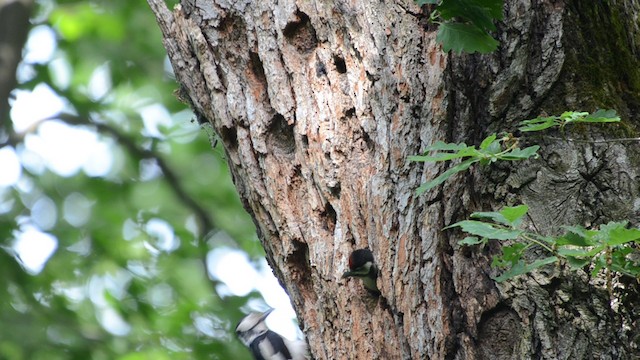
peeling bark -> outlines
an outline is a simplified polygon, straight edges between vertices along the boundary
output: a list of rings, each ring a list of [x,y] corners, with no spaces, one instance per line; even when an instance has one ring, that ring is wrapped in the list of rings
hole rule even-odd
[[[543,144],[543,158],[514,166],[500,165],[459,176],[424,196],[413,197],[419,184],[438,175],[444,167],[409,162],[405,159],[437,140],[474,144],[493,131],[513,131],[517,122],[541,113],[614,106],[626,120],[622,128],[592,127],[570,134],[589,140],[613,137],[624,132],[635,134],[640,106],[640,52],[639,2],[634,0],[601,2],[506,0],[505,18],[498,32],[501,48],[487,56],[443,54],[435,41],[435,32],[424,25],[429,14],[412,2],[184,0],[171,14],[160,0],[148,0],[158,19],[182,93],[199,117],[212,123],[225,147],[234,180],[245,206],[254,219],[270,265],[289,293],[315,359],[581,359],[586,358],[625,359],[639,356],[637,283],[620,281],[613,305],[600,279],[552,267],[499,286],[491,279],[490,258],[497,248],[460,248],[461,233],[440,230],[472,212],[525,201],[532,210],[529,226],[550,234],[565,224],[593,225],[623,218],[640,223],[638,176],[640,158],[637,143],[586,144],[543,138],[521,140]],[[350,250],[369,246],[380,269],[380,299],[370,298],[358,282],[341,280]]]

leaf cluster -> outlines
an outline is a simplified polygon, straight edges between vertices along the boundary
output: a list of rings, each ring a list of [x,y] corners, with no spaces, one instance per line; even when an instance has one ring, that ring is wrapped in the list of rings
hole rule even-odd
[[[489,33],[497,29],[493,21],[502,19],[503,0],[415,0],[419,6],[430,4],[438,6],[431,15],[431,20],[440,24],[436,40],[442,44],[445,52],[452,50],[456,52],[478,53],[488,53],[496,50],[499,44]]]
[[[611,222],[596,229],[588,229],[578,226],[565,226],[565,233],[558,237],[551,237],[532,232],[524,231],[520,227],[528,210],[526,204],[514,207],[506,207],[496,212],[474,212],[469,220],[460,221],[446,228],[458,227],[472,236],[466,237],[458,243],[465,246],[485,245],[490,239],[508,243],[503,245],[501,255],[494,256],[492,266],[505,270],[495,281],[504,281],[555,262],[562,261],[574,269],[592,266],[593,277],[604,269],[609,280],[613,271],[634,278],[640,278],[640,263],[637,259],[637,241],[640,237],[640,229],[627,229],[628,221]],[[509,134],[499,138],[494,133],[483,140],[478,149],[473,146],[440,142],[426,148],[425,153],[433,152],[429,155],[415,156],[408,158],[413,161],[436,162],[464,159],[435,178],[421,185],[415,192],[420,194],[442,183],[454,174],[465,170],[475,163],[489,164],[499,160],[522,160],[537,156],[539,146],[535,145],[521,150],[517,147],[518,139]],[[562,129],[569,124],[582,123],[604,123],[619,122],[620,118],[614,110],[598,110],[592,113],[571,111],[564,112],[559,116],[543,116],[521,122],[519,130],[523,132],[542,131],[556,126]],[[537,247],[545,250],[548,256],[528,262],[524,254],[533,247]]]
[[[566,125],[580,123],[603,123],[620,122],[620,118],[614,110],[598,110],[592,113],[586,112],[567,111],[558,116],[541,116],[533,119],[522,121],[519,128],[520,132],[528,132],[541,131],[556,126],[563,130]]]
[[[521,230],[521,224],[529,209],[525,204],[513,207],[505,207],[496,212],[476,212],[471,215],[472,220],[463,220],[446,228],[456,227],[473,236],[466,237],[458,243],[465,246],[484,245],[490,240],[496,240],[503,243],[501,255],[494,256],[492,266],[503,269],[503,273],[494,279],[501,282],[532,271],[546,265],[560,261],[567,264],[573,269],[579,269],[591,266],[591,275],[595,276],[604,269],[607,273],[616,272],[636,279],[640,279],[640,262],[636,260],[638,254],[637,245],[640,238],[640,228],[628,228],[628,221],[610,222],[595,229],[588,229],[578,226],[567,226],[563,235],[556,237],[545,236],[537,233]],[[546,257],[532,261],[527,261],[525,253],[534,246],[548,253]]]
[[[483,140],[477,150],[475,146],[469,146],[464,143],[455,144],[438,141],[424,150],[425,155],[409,156],[409,161],[428,162],[444,162],[459,159],[463,161],[453,166],[432,180],[425,182],[415,191],[419,195],[441,184],[455,174],[467,170],[472,164],[479,163],[484,166],[500,160],[507,161],[524,160],[538,157],[539,145],[533,145],[521,150],[517,145],[519,139],[508,133],[499,137],[494,133]],[[592,113],[587,112],[567,111],[558,116],[547,116],[521,121],[519,130],[523,132],[541,131],[556,126],[562,129],[568,124],[583,123],[604,123],[619,122],[620,118],[614,110],[598,110]]]
[[[434,179],[426,182],[419,187],[416,191],[418,195],[439,185],[455,174],[459,172],[467,170],[473,164],[478,163],[485,165],[501,160],[511,161],[518,160],[524,160],[532,157],[536,157],[539,146],[531,146],[524,149],[517,148],[517,143],[510,134],[498,138],[496,134],[492,134],[484,139],[478,149],[474,146],[469,146],[463,143],[457,144],[446,143],[439,141],[425,149],[425,153],[434,152],[429,155],[411,156],[408,160],[423,162],[443,162],[458,159],[463,159],[460,163],[456,164]]]

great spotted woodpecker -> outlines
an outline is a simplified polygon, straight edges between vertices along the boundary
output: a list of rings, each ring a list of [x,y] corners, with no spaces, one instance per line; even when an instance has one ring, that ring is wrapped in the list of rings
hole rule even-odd
[[[239,323],[236,328],[236,333],[240,339],[250,350],[255,360],[302,360],[306,359],[306,343],[302,340],[291,341],[268,329],[264,321],[273,310],[272,309],[262,313],[253,312],[244,317]]]
[[[357,277],[362,279],[364,287],[373,295],[377,296],[381,294],[376,283],[378,270],[375,264],[372,252],[367,249],[358,249],[351,253],[348,260],[349,271],[344,272],[341,278],[353,277]]]

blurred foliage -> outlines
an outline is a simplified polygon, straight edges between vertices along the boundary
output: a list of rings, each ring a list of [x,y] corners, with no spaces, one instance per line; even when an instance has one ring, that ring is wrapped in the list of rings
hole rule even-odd
[[[255,291],[244,297],[230,296],[221,283],[205,271],[206,254],[219,246],[243,249],[255,261],[263,256],[251,219],[244,211],[229,176],[222,148],[211,149],[211,131],[203,132],[185,107],[171,94],[177,86],[171,76],[157,25],[145,1],[76,1],[41,1],[33,16],[33,25],[53,29],[58,45],[50,61],[21,65],[21,89],[30,90],[45,84],[66,102],[64,114],[39,123],[56,122],[97,133],[97,140],[112,147],[113,164],[107,173],[97,176],[81,169],[66,177],[56,173],[25,144],[39,132],[35,127],[21,133],[9,129],[11,141],[4,142],[2,147],[14,149],[22,163],[22,173],[17,184],[0,189],[0,282],[0,358],[9,360],[34,359],[243,359],[250,354],[233,336],[234,326],[248,308],[247,302],[261,299]],[[15,246],[21,235],[32,230],[53,237],[56,248],[41,271],[28,270]],[[146,124],[142,114],[144,109],[161,109],[172,121],[154,125]],[[108,80],[107,92],[97,95],[90,84],[101,70]],[[69,69],[67,81],[59,69]]]

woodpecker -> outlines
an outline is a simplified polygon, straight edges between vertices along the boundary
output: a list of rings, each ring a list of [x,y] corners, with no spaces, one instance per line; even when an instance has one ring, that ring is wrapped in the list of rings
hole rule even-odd
[[[260,313],[253,312],[244,317],[239,323],[236,328],[236,334],[240,339],[250,350],[255,360],[302,360],[306,359],[306,344],[303,340],[291,341],[268,329],[264,321],[273,310],[273,309]]]
[[[376,296],[380,295],[380,292],[377,286],[376,282],[378,270],[375,264],[372,252],[367,249],[358,249],[351,253],[348,260],[349,271],[344,272],[341,278],[354,277],[358,277],[362,279],[364,286],[369,293]]]

